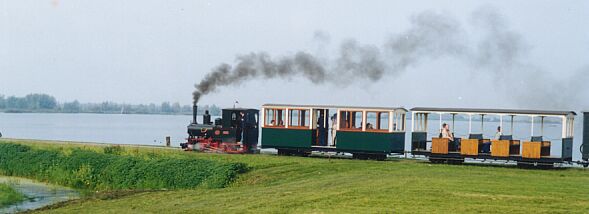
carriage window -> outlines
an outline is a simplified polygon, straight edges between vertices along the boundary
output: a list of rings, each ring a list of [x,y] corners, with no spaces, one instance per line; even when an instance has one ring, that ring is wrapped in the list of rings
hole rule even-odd
[[[293,110],[289,110],[289,126],[292,127],[308,127],[310,122],[309,115],[310,115],[308,110],[307,110],[291,109]]]
[[[387,112],[379,112],[379,127],[376,129],[383,130],[388,130],[389,128],[389,113]]]
[[[347,129],[354,129],[361,130],[362,128],[362,118],[363,112],[357,111],[341,111],[340,114],[340,128]]]
[[[378,129],[378,122],[379,118],[377,118],[377,113],[375,112],[367,112],[366,125],[366,130],[373,130]]]
[[[393,116],[393,131],[404,131],[405,129],[405,121],[406,117],[405,113],[394,113]]]
[[[389,124],[389,113],[387,112],[367,112],[366,125],[366,130],[388,130]]]
[[[283,109],[265,109],[264,120],[265,126],[267,126],[272,127],[270,126],[279,127],[284,127],[284,120],[286,117],[285,113],[287,112]]]

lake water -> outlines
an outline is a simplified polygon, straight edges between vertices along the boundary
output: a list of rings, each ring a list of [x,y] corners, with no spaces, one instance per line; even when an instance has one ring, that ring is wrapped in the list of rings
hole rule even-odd
[[[116,114],[57,114],[29,113],[25,114],[5,113],[0,113],[0,131],[5,138],[39,139],[122,144],[153,145],[164,145],[166,135],[172,138],[172,146],[179,146],[187,136],[186,127],[193,117],[189,115],[138,115]],[[544,124],[544,139],[551,140],[553,144],[551,155],[560,155],[561,123],[548,123]],[[531,126],[529,122],[515,121],[513,134],[515,139],[530,140]],[[577,116],[575,127],[575,140],[573,149],[574,155],[573,160],[579,160],[581,156],[579,149],[582,135],[582,118]],[[452,129],[457,137],[465,137],[468,133],[468,121],[457,121]],[[487,138],[492,138],[499,121],[485,123],[483,132]],[[439,119],[430,118],[429,125],[430,138],[434,136],[439,125]],[[408,120],[406,150],[410,150],[410,120]],[[473,121],[472,131],[480,133],[480,121]],[[508,120],[504,120],[504,134],[510,134],[510,124]],[[534,132],[536,136],[541,132],[539,122],[536,122]],[[453,124],[445,118],[444,123]]]
[[[58,140],[123,144],[158,145],[164,145],[166,135],[171,137],[173,146],[179,146],[179,142],[184,142],[187,135],[186,127],[193,118],[189,115],[141,115],[119,114],[68,114],[20,113],[0,113],[0,131],[4,138],[13,138],[36,139]]]

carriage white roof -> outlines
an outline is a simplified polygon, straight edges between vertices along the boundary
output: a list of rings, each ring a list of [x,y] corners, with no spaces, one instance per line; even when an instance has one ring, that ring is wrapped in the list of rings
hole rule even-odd
[[[399,111],[408,112],[408,110],[404,108],[400,107],[369,107],[353,106],[349,106],[327,105],[304,105],[284,104],[265,104],[261,106],[264,108],[300,108],[321,109],[346,109],[351,110],[382,111]]]
[[[417,113],[421,112],[434,113],[446,113],[450,114],[454,113],[459,114],[495,114],[500,115],[533,116],[574,116],[577,114],[573,111],[565,111],[543,110],[533,110],[511,109],[488,109],[466,108],[439,108],[421,107],[417,107],[410,110]]]

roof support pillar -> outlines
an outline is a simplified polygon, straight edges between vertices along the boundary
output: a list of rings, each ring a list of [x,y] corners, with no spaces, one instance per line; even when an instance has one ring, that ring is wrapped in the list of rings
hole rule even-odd
[[[455,124],[455,118],[456,114],[454,113],[452,113],[452,128],[455,130],[456,129]],[[452,133],[454,133],[453,131]]]
[[[568,121],[567,117],[563,117],[561,118],[562,120],[562,138],[564,138],[568,137]]]
[[[500,129],[503,129],[503,115],[499,115],[500,119],[500,125],[498,125],[502,128]]]
[[[510,136],[511,134],[513,138],[514,128],[514,116],[516,115],[511,115],[511,123]]]
[[[482,114],[481,115],[481,134],[485,133],[484,132],[484,116],[486,115]]]
[[[411,124],[411,132],[414,132],[415,130],[415,118],[416,114],[413,112],[412,111]],[[389,117],[390,118],[392,115],[389,116]]]
[[[428,131],[428,121],[429,115],[430,114],[426,113],[424,115],[424,125],[423,129],[424,127],[423,131],[426,132]]]
[[[544,120],[545,116],[541,116],[541,136],[544,136]]]
[[[472,114],[469,114],[469,136],[472,132]]]
[[[442,125],[442,113],[439,113],[439,120],[440,134],[442,131],[441,129]]]
[[[531,136],[534,136],[534,116],[531,116]]]

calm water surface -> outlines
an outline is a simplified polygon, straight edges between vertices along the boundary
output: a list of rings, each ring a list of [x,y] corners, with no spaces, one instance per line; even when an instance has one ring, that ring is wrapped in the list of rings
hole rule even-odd
[[[43,139],[52,140],[59,140],[124,144],[157,145],[164,145],[166,135],[171,137],[173,146],[178,146],[186,137],[186,127],[190,122],[192,117],[188,115],[139,115],[117,114],[73,114],[15,113],[0,113],[0,131],[5,138]]]
[[[79,193],[73,189],[39,182],[24,178],[14,177],[0,176],[0,183],[5,183],[11,186],[16,190],[24,194],[28,199],[20,203],[4,208],[0,209],[0,213],[12,213],[41,208],[56,203],[73,199],[79,198]]]

